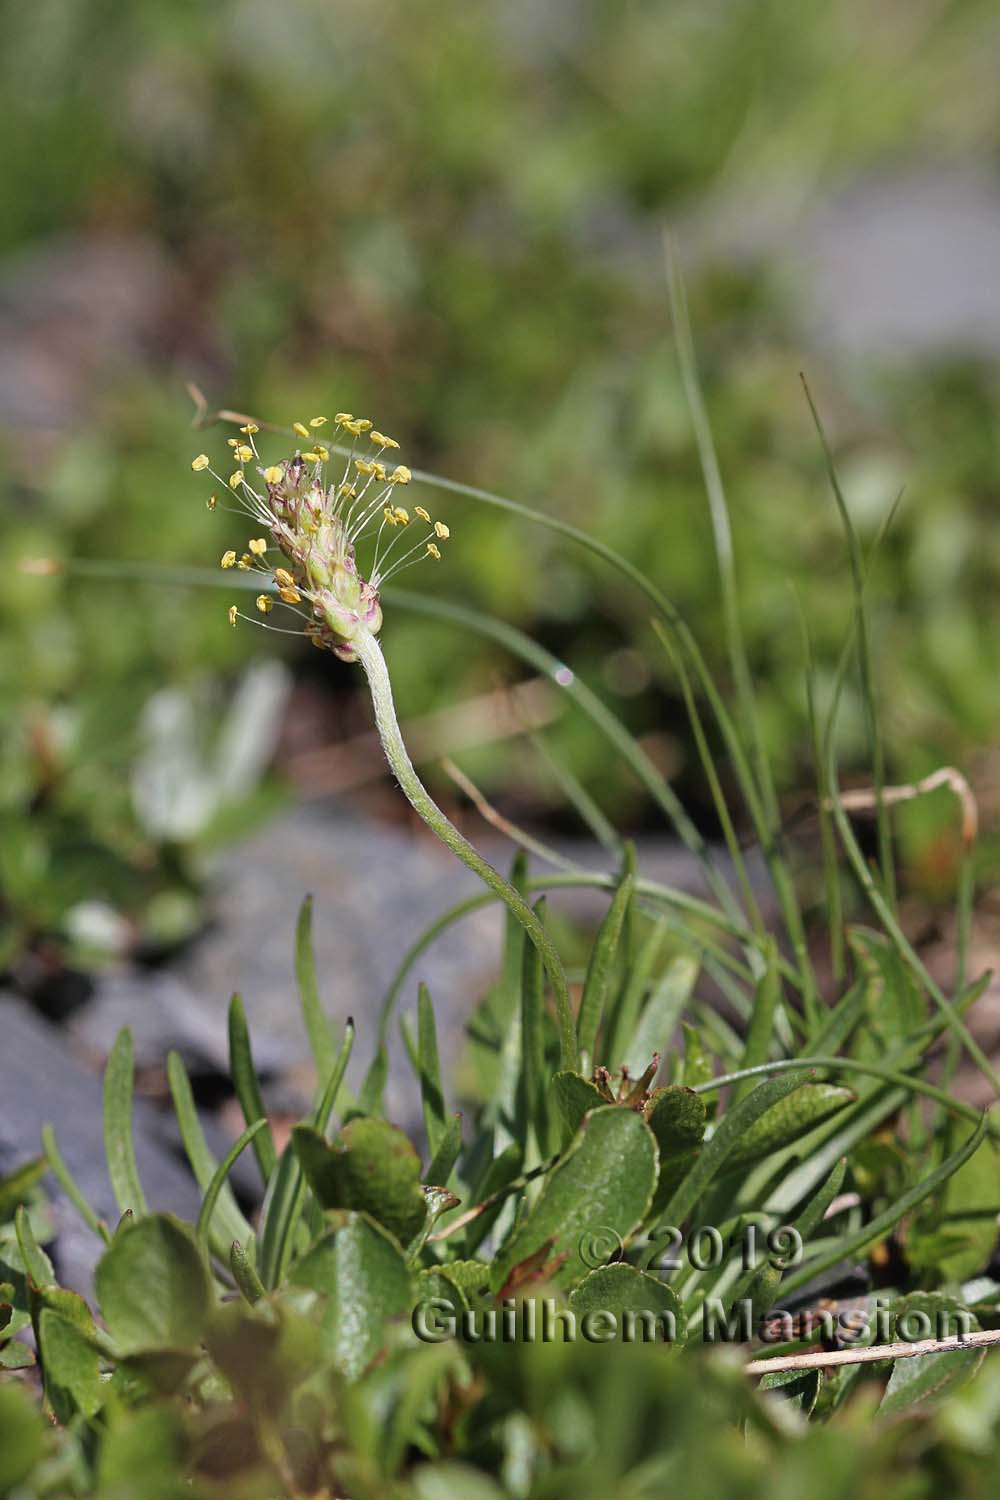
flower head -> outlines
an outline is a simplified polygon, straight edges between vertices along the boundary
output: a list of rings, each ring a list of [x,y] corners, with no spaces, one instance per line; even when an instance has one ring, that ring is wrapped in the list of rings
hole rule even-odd
[[[376,636],[382,623],[379,589],[394,573],[428,556],[440,560],[437,542],[450,536],[446,525],[433,521],[425,508],[417,505],[413,516],[393,499],[395,488],[411,483],[412,472],[402,464],[388,469],[383,456],[400,445],[374,428],[370,420],[340,411],[332,421],[351,443],[341,472],[339,455],[315,438],[328,419],[321,416],[293,424],[293,431],[308,444],[284,460],[264,466],[254,440],[259,427],[249,422],[228,445],[240,467],[225,480],[215,474],[208,456],[200,453],[191,464],[195,472],[206,471],[228,490],[228,496],[264,535],[248,538],[245,553],[224,552],[221,567],[268,574],[272,592],[256,599],[258,614],[269,615],[276,599],[299,616],[312,642],[350,661],[357,660],[355,645],[362,631]],[[356,551],[363,542],[372,542],[371,561],[362,573]],[[243,617],[235,605],[228,609],[231,624]]]

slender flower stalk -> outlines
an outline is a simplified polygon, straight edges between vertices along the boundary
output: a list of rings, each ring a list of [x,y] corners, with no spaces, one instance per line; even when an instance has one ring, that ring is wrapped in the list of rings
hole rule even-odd
[[[400,445],[363,419],[341,411],[333,422],[354,441],[343,472],[331,479],[328,467],[335,455],[318,439],[326,417],[292,425],[307,446],[280,463],[264,465],[255,443],[258,426],[248,421],[229,442],[237,467],[226,481],[213,470],[208,455],[198,454],[191,469],[210,474],[226,492],[227,508],[242,514],[268,535],[249,538],[245,552],[225,551],[220,567],[262,573],[267,583],[255,600],[258,619],[243,615],[235,603],[227,611],[232,626],[242,618],[277,629],[266,619],[277,607],[293,614],[314,645],[363,666],[371,695],[377,728],[389,765],[415,811],[438,838],[502,900],[537,949],[556,997],[562,1068],[578,1066],[577,1039],[566,977],[554,944],[523,897],[458,831],[426,790],[411,761],[397,720],[389,674],[377,636],[383,621],[378,591],[389,577],[425,558],[441,561],[440,542],[449,539],[449,528],[418,505],[411,514],[394,500],[396,488],[410,483],[412,475],[403,464],[388,469],[384,455]],[[360,570],[356,550],[364,541],[373,543],[367,578]],[[221,505],[218,493],[207,500],[213,511]]]

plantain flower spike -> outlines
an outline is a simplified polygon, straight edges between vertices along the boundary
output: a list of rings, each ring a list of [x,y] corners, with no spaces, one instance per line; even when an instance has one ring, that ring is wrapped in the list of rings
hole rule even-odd
[[[287,459],[265,464],[256,445],[258,426],[250,421],[240,428],[240,437],[228,440],[232,459],[238,466],[227,480],[218,476],[207,454],[197,455],[190,466],[223,487],[231,503],[228,508],[246,516],[263,535],[248,539],[245,552],[225,551],[220,566],[267,574],[271,592],[256,599],[258,613],[268,615],[275,604],[296,614],[313,643],[347,661],[357,661],[360,635],[377,636],[382,624],[380,589],[391,576],[425,557],[441,558],[436,542],[449,536],[448,528],[418,505],[413,516],[394,500],[396,490],[411,483],[412,473],[404,464],[389,467],[384,456],[400,444],[373,427],[370,421],[342,411],[332,421],[350,447],[346,459],[315,439],[328,417],[294,422],[292,431],[306,442]],[[241,618],[264,624],[230,606],[230,623]],[[358,551],[370,549],[370,561],[362,572]]]

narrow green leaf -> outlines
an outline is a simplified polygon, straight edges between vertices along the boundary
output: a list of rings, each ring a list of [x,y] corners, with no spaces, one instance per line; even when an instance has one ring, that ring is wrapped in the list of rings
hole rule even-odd
[[[618,951],[624,921],[634,889],[634,877],[627,874],[618,887],[596,937],[587,969],[577,1022],[577,1041],[580,1052],[585,1053],[593,1065],[598,1033],[605,1005],[611,973]]]
[[[521,995],[522,1077],[518,1104],[521,1127],[520,1142],[526,1149],[530,1130],[534,1130],[536,1144],[543,1153],[548,1146],[548,1123],[545,1095],[546,1060],[545,1047],[544,970],[537,949],[532,944],[524,944]],[[535,905],[534,910],[540,924],[545,926],[546,904],[544,896]]]
[[[633,1074],[640,1073],[656,1053],[664,1055],[672,1040],[697,979],[700,965],[697,958],[684,954],[671,961],[643,1010],[633,1037],[624,1041],[626,1055],[624,1061]]]
[[[730,1157],[747,1129],[777,1103],[803,1084],[808,1075],[793,1073],[773,1078],[757,1086],[752,1092],[726,1113],[711,1139],[703,1148],[691,1168],[676,1189],[659,1217],[661,1222],[670,1225],[682,1225],[689,1216],[706,1188]],[[653,1234],[652,1243],[643,1263],[648,1264],[659,1252],[661,1246]]]
[[[318,1077],[323,1080],[328,1077],[334,1065],[336,1050],[332,1027],[322,1008],[316,974],[314,949],[312,939],[312,895],[307,895],[302,902],[297,923],[295,951],[295,970],[303,1018]]]
[[[388,1053],[385,1045],[379,1044],[362,1084],[356,1103],[359,1112],[368,1115],[376,1116],[382,1113],[385,1086],[388,1074]]]
[[[266,1290],[250,1258],[238,1241],[234,1241],[230,1249],[229,1264],[235,1281],[246,1301],[252,1306],[266,1294]]]
[[[24,1203],[29,1197],[32,1191],[45,1174],[48,1164],[44,1156],[24,1163],[13,1172],[0,1180],[0,1221],[10,1218],[18,1205]]]
[[[890,1416],[938,1401],[967,1383],[977,1371],[985,1358],[987,1350],[972,1348],[898,1359],[894,1361],[890,1377],[878,1410],[881,1415]],[[937,1293],[916,1292],[901,1299],[892,1306],[896,1327],[909,1314],[925,1314],[935,1335],[944,1320],[941,1315],[966,1314],[965,1322],[971,1331],[978,1330],[979,1322],[958,1299]]]
[[[685,1087],[694,1088],[712,1079],[714,1070],[703,1046],[700,1031],[688,1022],[682,1021],[681,1025],[685,1041],[685,1049],[682,1080]]]
[[[208,1193],[219,1171],[218,1163],[207,1145],[197,1113],[190,1081],[182,1060],[176,1051],[170,1051],[167,1060],[167,1077],[185,1151],[196,1179],[203,1193]],[[225,1256],[233,1239],[244,1239],[253,1231],[240,1210],[224,1173],[215,1190],[214,1208],[217,1214],[215,1243]]]
[[[232,1082],[245,1122],[249,1126],[260,1120],[266,1121],[266,1113],[252,1054],[251,1042],[242,997],[235,992],[231,999],[228,1015],[229,1056]],[[277,1155],[269,1125],[253,1136],[253,1149],[264,1183],[268,1182],[277,1164]]]
[[[792,1143],[858,1099],[854,1091],[842,1086],[825,1083],[805,1083],[775,1104],[761,1117],[745,1129],[727,1161],[727,1170],[747,1166]]]
[[[47,1164],[82,1219],[106,1244],[110,1242],[111,1232],[86,1200],[74,1179],[59,1151],[54,1128],[51,1123],[47,1122],[42,1127],[41,1137]]]
[[[423,1177],[424,1184],[446,1187],[461,1150],[462,1142],[462,1114],[456,1113],[450,1119],[443,1135]]]
[[[432,1155],[436,1152],[448,1125],[441,1082],[436,1027],[432,1001],[426,984],[421,982],[418,987],[418,1067],[425,1128],[429,1148]]]
[[[104,1138],[108,1173],[113,1193],[120,1212],[131,1211],[137,1217],[149,1212],[138,1174],[132,1139],[133,1053],[132,1033],[129,1028],[123,1028],[116,1039],[106,1065],[103,1095]]]
[[[608,1022],[606,1040],[603,1050],[607,1066],[616,1072],[624,1063],[632,1071],[631,1064],[623,1055],[634,1035],[650,976],[669,931],[667,920],[661,917],[652,927],[634,962],[629,966]]]
[[[25,1207],[21,1205],[15,1210],[15,1230],[17,1242],[26,1275],[40,1288],[55,1284],[56,1280],[51,1261],[38,1244],[33,1231],[29,1215]]]
[[[806,1284],[827,1269],[843,1260],[851,1259],[880,1239],[905,1216],[942,1186],[978,1148],[985,1136],[986,1120],[985,1116],[963,1145],[922,1182],[902,1195],[896,1202],[854,1233],[841,1237],[831,1249],[819,1254],[792,1273],[784,1283],[783,1290],[787,1294]]]
[[[258,1263],[260,1276],[267,1290],[275,1288],[284,1277],[291,1257],[305,1199],[306,1185],[297,1156],[290,1141],[280,1159],[277,1171],[273,1174],[261,1213],[262,1230]],[[313,1127],[322,1134],[326,1132],[352,1051],[355,1033],[353,1020],[348,1018],[343,1042],[313,1116]]]
[[[210,1227],[223,1189],[226,1185],[229,1174],[242,1151],[266,1125],[266,1120],[257,1120],[246,1128],[218,1165],[206,1189],[196,1225],[196,1237],[207,1253]]]
[[[781,992],[781,980],[777,965],[777,948],[773,938],[767,938],[761,946],[766,968],[756,987],[740,1068],[748,1068],[767,1062],[774,1030],[775,1018]],[[734,1085],[730,1100],[730,1108],[754,1088],[752,1079],[745,1079]]]

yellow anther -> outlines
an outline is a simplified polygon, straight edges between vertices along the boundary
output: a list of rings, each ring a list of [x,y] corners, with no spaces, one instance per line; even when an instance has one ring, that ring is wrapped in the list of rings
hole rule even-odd
[[[411,472],[407,466],[399,465],[394,468],[391,477],[391,482],[402,484],[407,484],[411,482],[412,476]]]
[[[227,438],[227,445],[234,449],[239,445],[238,438]]]
[[[405,508],[401,507],[394,507],[394,513],[398,522],[402,525],[407,525],[410,519],[409,514]]]
[[[334,420],[336,424],[343,427],[347,427],[353,420],[353,414],[346,412],[340,412],[335,415]]]
[[[415,509],[415,513],[419,518],[428,523],[430,523],[431,519],[429,512],[422,506],[417,506]]]
[[[302,423],[297,421],[292,424],[294,433],[307,438],[310,436],[309,429]]]
[[[241,433],[248,435],[256,434],[260,430],[257,424],[250,422],[240,428]]]
[[[279,595],[282,600],[289,604],[296,604],[301,602],[301,594],[293,587],[284,587],[279,589]]]
[[[320,454],[313,450],[302,452],[302,458],[308,462],[320,462]]]
[[[195,472],[199,472],[208,468],[210,464],[209,456],[203,453],[197,456],[192,460],[191,467]]]
[[[263,538],[255,538],[248,541],[248,549],[251,554],[258,557],[263,556],[267,550],[267,541]]]
[[[227,550],[222,556],[220,563],[221,569],[229,569],[235,566],[237,559],[237,553],[233,550]]]
[[[243,553],[237,563],[238,570],[245,571],[250,569],[252,562],[251,557],[249,553]]]
[[[371,441],[384,449],[398,449],[400,445],[397,441],[378,431],[372,430],[370,435]]]
[[[310,419],[309,426],[312,428],[319,428],[327,424],[328,418],[324,416],[318,416]]]
[[[433,543],[428,542],[426,550],[427,554],[437,560],[441,560],[441,553],[437,546]]]
[[[254,458],[254,450],[249,446],[244,444],[237,447],[235,451],[235,455],[241,463],[248,463]]]
[[[330,457],[329,450],[321,444],[317,444],[315,450],[321,462],[328,462]]]
[[[344,424],[354,435],[360,435],[370,430],[372,426],[370,419],[354,418],[351,422]]]
[[[277,584],[281,587],[290,588],[294,586],[294,580],[290,572],[280,567],[275,569],[274,575]]]
[[[385,482],[387,477],[385,465],[378,461],[374,461],[372,467],[375,477],[381,482]]]
[[[398,523],[395,513],[392,507],[386,506],[383,511],[383,514],[386,522],[392,526],[396,526]]]
[[[338,496],[351,498],[355,498],[358,492],[356,486],[352,484],[341,483],[337,490]]]
[[[264,470],[263,475],[266,482],[270,485],[277,485],[281,483],[283,478],[283,470],[278,466],[271,466]]]
[[[257,596],[255,602],[257,610],[261,613],[267,615],[273,608],[273,601],[268,595],[262,594]]]
[[[217,495],[212,494],[206,502],[206,506],[209,511],[213,511],[217,508],[218,499]]]
[[[244,471],[237,469],[230,477],[228,481],[230,488],[236,489],[244,480]]]
[[[439,539],[448,539],[450,535],[449,527],[442,522],[438,521],[434,523],[434,529],[435,533]]]
[[[369,461],[362,459],[355,459],[355,467],[358,472],[365,475],[370,475],[374,473],[374,465]]]
[[[231,626],[235,627],[237,622],[239,612],[238,608],[235,604],[228,607],[228,619]]]

